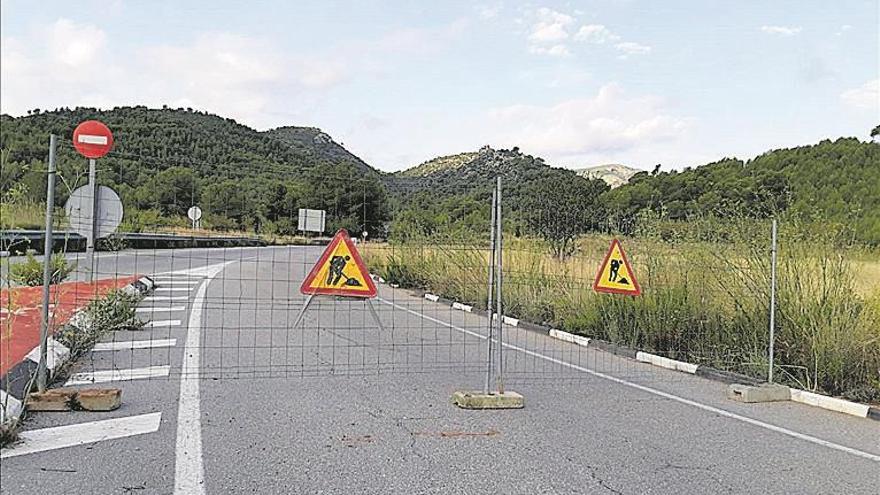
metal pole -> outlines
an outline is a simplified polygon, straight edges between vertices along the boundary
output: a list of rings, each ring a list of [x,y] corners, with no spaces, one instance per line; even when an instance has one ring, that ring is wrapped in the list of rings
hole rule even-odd
[[[497,252],[495,281],[496,287],[497,320],[496,324],[498,344],[498,366],[497,387],[500,394],[504,394],[503,355],[503,328],[502,283],[503,275],[502,262],[503,252],[502,229],[502,200],[501,179],[498,175],[496,185],[496,246]]]
[[[50,324],[49,312],[50,287],[52,276],[53,222],[55,185],[56,135],[52,134],[50,136],[47,187],[43,271],[42,312],[42,321],[40,337],[40,356],[38,367],[37,385],[40,392],[45,391],[47,384],[47,344]]]
[[[496,240],[495,236],[496,232],[496,211],[497,191],[493,189],[491,211],[490,244],[490,254],[489,261],[487,309],[489,316],[487,346],[487,363],[486,378],[484,388],[484,393],[488,395],[490,391],[493,359],[493,328],[494,322],[493,318],[494,310],[493,304],[494,282],[494,276],[496,257]]]
[[[97,209],[98,203],[96,177],[96,159],[89,159],[89,209],[89,223],[90,227],[87,239],[86,253],[87,255],[87,265],[89,274],[88,279],[90,283],[94,281],[95,258],[94,254],[96,241],[97,225]]]
[[[769,353],[768,382],[773,384],[774,360],[775,326],[775,310],[776,302],[775,298],[776,288],[777,243],[777,221],[774,217],[772,221],[771,248],[771,279],[770,302],[769,329]]]

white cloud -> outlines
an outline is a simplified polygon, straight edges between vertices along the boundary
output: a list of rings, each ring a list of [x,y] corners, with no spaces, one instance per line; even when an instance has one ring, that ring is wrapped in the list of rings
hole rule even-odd
[[[765,25],[760,28],[762,32],[773,35],[788,36],[792,36],[797,34],[801,32],[802,28],[798,26],[787,26],[769,25]]]
[[[652,49],[650,46],[644,45],[634,42],[623,42],[615,45],[615,48],[622,53],[621,57],[625,58],[626,56],[633,55],[642,55],[650,53]]]
[[[576,20],[571,16],[548,8],[540,8],[536,13],[536,22],[531,26],[528,38],[529,44],[528,48],[530,53],[544,54],[554,56],[564,56],[569,54],[568,48],[560,43],[570,37],[569,29]]]
[[[570,56],[570,52],[565,44],[558,44],[547,47],[539,45],[535,45],[529,46],[529,52],[531,53],[559,57],[565,57]]]
[[[866,82],[860,87],[844,91],[840,96],[841,100],[847,105],[854,108],[861,109],[872,110],[880,114],[880,79],[875,79]]]
[[[575,40],[584,41],[597,44],[603,44],[607,42],[619,41],[620,37],[612,32],[602,24],[589,24],[581,27],[575,35]]]
[[[679,139],[689,127],[689,119],[676,117],[669,114],[662,99],[652,96],[630,97],[617,84],[609,84],[602,87],[594,97],[568,100],[549,106],[527,105],[516,105],[495,109],[490,112],[490,126],[495,129],[496,142],[506,146],[519,146],[528,152],[554,159],[610,151],[626,151],[650,144]]]
[[[227,33],[203,33],[187,43],[150,45],[121,54],[117,52],[107,34],[97,26],[60,19],[50,24],[33,29],[19,38],[3,37],[2,42],[2,70],[0,74],[0,111],[15,115],[24,114],[28,109],[83,106],[108,107],[137,104],[158,107],[162,105],[192,107],[230,117],[258,127],[280,124],[287,119],[277,113],[278,102],[283,101],[290,107],[303,109],[304,101],[350,78],[350,68],[339,58],[316,53],[307,57],[295,57],[283,53],[265,39]]]
[[[563,40],[569,38],[568,28],[574,21],[574,17],[546,8],[541,8],[538,12],[538,21],[533,25],[529,39],[536,42],[553,42]]]
[[[95,26],[75,23],[67,19],[58,19],[47,31],[48,47],[48,52],[53,60],[72,69],[80,69],[95,63],[105,44],[106,36],[104,32]]]

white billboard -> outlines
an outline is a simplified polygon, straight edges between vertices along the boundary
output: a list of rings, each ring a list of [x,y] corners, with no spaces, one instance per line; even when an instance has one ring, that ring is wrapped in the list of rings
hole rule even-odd
[[[326,217],[325,210],[299,209],[298,226],[298,231],[323,233],[325,230],[325,219]]]

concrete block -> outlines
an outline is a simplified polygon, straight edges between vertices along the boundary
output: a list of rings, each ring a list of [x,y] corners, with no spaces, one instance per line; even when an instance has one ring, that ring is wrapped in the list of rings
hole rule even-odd
[[[424,293],[424,298],[428,300],[433,302],[437,302],[439,300],[439,296],[434,294],[426,293],[425,295]]]
[[[790,401],[791,395],[789,388],[781,385],[769,384],[764,384],[755,386],[742,384],[731,384],[728,388],[728,398],[739,402],[752,403],[782,401]]]
[[[104,389],[86,389],[58,388],[29,394],[27,400],[27,406],[30,411],[48,412],[78,410],[93,411],[110,411],[119,408],[121,404],[121,389],[116,388]]]
[[[59,388],[61,389],[50,389],[43,392],[36,392],[30,393],[27,397],[26,404],[29,411],[46,412],[69,411],[75,409],[77,391],[73,389]]]
[[[80,407],[84,410],[89,411],[111,411],[117,409],[121,406],[121,389],[117,388],[112,388],[108,389],[85,389],[79,390],[76,398]]]
[[[468,392],[458,391],[453,394],[451,399],[453,404],[464,409],[519,409],[524,407],[524,399],[522,395],[515,392],[508,391],[504,393],[493,393],[485,394],[481,392]]]

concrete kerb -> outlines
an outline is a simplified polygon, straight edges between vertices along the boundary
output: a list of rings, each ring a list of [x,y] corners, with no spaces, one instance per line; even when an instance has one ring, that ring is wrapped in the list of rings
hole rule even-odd
[[[535,331],[559,340],[587,347],[594,347],[610,353],[660,367],[695,375],[710,380],[732,385],[758,387],[764,383],[752,377],[703,365],[694,364],[640,351],[601,340],[585,337],[549,327],[504,316],[503,321],[507,325],[517,326],[530,331]],[[797,389],[789,389],[788,398],[784,399],[868,419],[880,421],[880,408]],[[449,305],[456,309],[470,307],[472,313],[488,317],[487,311],[443,298],[438,295],[425,292],[422,296],[428,300]],[[493,313],[493,319],[497,316]]]
[[[27,355],[23,361],[15,366],[4,376],[0,378],[0,425],[4,428],[12,428],[27,410],[26,397],[34,382],[40,355],[40,349],[37,345]],[[63,369],[70,363],[71,353],[68,348],[50,336],[47,341],[47,361],[48,379],[50,383],[57,375],[59,371]],[[123,287],[122,291],[131,294],[146,295],[156,287],[156,283],[149,277],[143,277]],[[79,310],[72,316],[68,325],[73,325],[77,322],[82,322],[86,320],[84,310]]]

